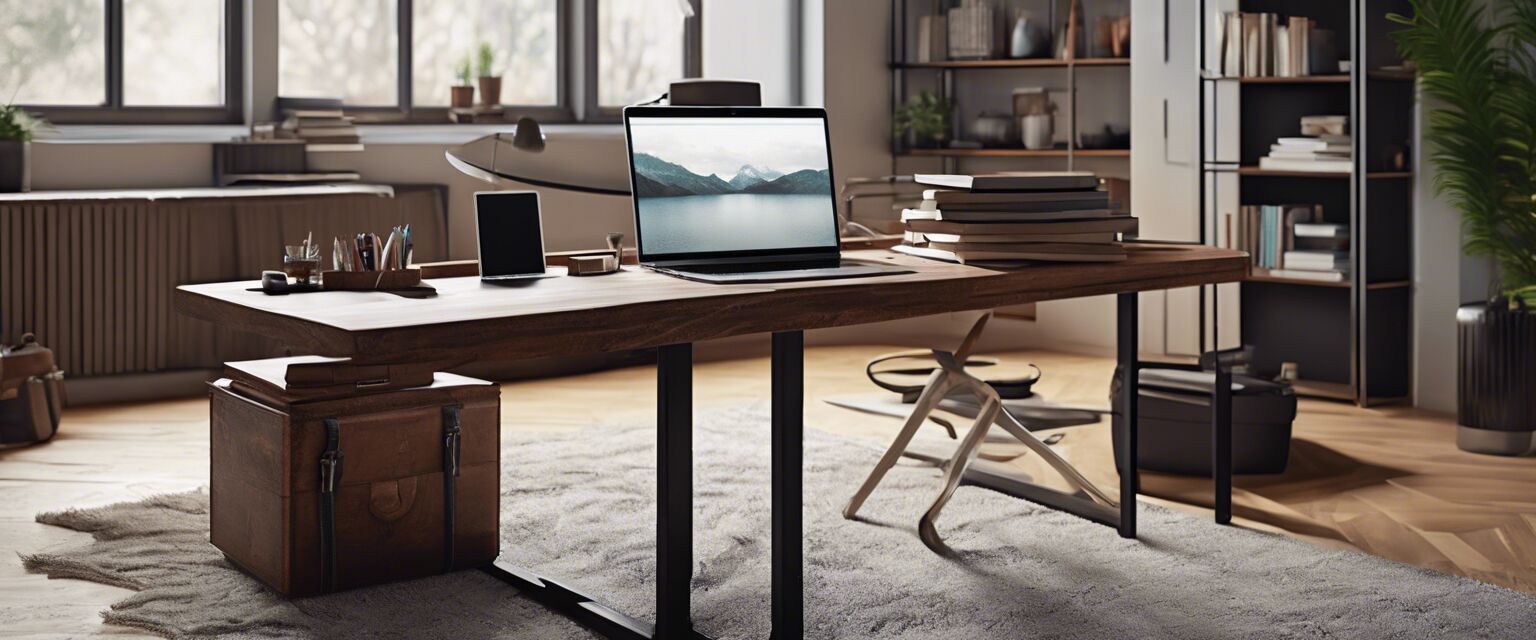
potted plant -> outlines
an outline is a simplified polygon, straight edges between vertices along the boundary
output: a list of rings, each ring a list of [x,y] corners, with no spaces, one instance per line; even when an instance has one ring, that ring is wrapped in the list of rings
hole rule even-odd
[[[500,105],[500,99],[502,78],[495,69],[495,52],[489,43],[482,42],[479,46],[477,62],[478,80],[480,95],[480,104],[489,107]]]
[[[471,83],[472,67],[470,57],[466,54],[460,61],[456,67],[456,74],[457,84],[451,87],[451,100],[450,104],[452,108],[467,108],[472,107],[475,89]]]
[[[30,190],[30,176],[29,165],[30,143],[39,129],[46,124],[42,119],[34,118],[18,105],[2,105],[0,109],[0,192],[25,192]]]
[[[1462,306],[1457,313],[1459,340],[1458,410],[1458,447],[1471,451],[1517,456],[1530,450],[1536,425],[1536,74],[1536,3],[1484,3],[1476,0],[1412,0],[1413,16],[1392,15],[1388,18],[1404,26],[1392,35],[1404,57],[1416,65],[1422,90],[1440,102],[1426,113],[1426,138],[1437,170],[1435,189],[1460,211],[1466,253],[1489,257],[1497,267],[1495,291],[1488,302]]]
[[[923,91],[896,110],[893,119],[895,136],[909,136],[908,144],[915,147],[930,148],[939,146],[949,137],[951,108],[947,101],[939,98],[931,91]]]

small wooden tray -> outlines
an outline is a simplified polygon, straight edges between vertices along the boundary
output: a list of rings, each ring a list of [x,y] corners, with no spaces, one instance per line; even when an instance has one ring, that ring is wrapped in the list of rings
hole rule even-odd
[[[325,271],[322,275],[322,288],[326,290],[352,290],[356,291],[375,290],[394,290],[411,288],[420,285],[422,281],[421,269],[412,269],[352,272],[342,271]]]

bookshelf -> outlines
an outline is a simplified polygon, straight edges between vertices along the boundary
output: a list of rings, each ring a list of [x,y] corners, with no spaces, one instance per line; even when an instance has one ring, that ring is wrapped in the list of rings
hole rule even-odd
[[[1126,148],[1081,148],[1080,133],[1099,133],[1085,125],[1078,99],[1102,101],[1101,87],[1117,86],[1125,97],[1124,120],[1113,124],[1129,126],[1129,57],[1025,58],[964,59],[919,61],[917,53],[920,17],[942,15],[960,3],[956,0],[891,0],[892,24],[889,65],[891,73],[890,108],[893,112],[918,93],[927,89],[953,105],[950,140],[972,140],[971,121],[981,112],[1012,114],[1012,88],[1026,86],[1045,86],[1059,107],[1054,123],[1059,136],[1065,136],[1067,144],[1051,149],[1026,149],[1015,139],[1011,144],[978,148],[928,148],[911,146],[903,137],[892,136],[893,174],[913,173],[902,166],[902,160],[927,161],[937,159],[941,167],[926,165],[918,172],[1015,169],[1076,169],[1085,160],[1091,169],[1112,177],[1128,178],[1130,150]],[[1072,0],[996,0],[991,4],[1007,17],[1000,21],[1006,54],[1006,42],[1015,12],[1026,11],[1047,26],[1065,22]],[[1084,40],[1092,42],[1092,23],[1100,14],[1129,13],[1129,0],[1106,0],[1084,3]]]
[[[1325,222],[1348,225],[1350,276],[1341,283],[1282,278],[1260,268],[1240,287],[1239,332],[1242,343],[1254,346],[1254,374],[1275,376],[1284,361],[1297,363],[1301,380],[1295,388],[1302,395],[1351,401],[1364,406],[1409,395],[1412,244],[1413,170],[1394,162],[1399,150],[1404,157],[1412,137],[1414,86],[1411,73],[1404,72],[1388,34],[1396,27],[1384,18],[1390,12],[1411,13],[1408,0],[1201,0],[1200,68],[1200,198],[1207,238],[1220,245],[1231,241],[1226,231],[1229,218],[1243,204],[1321,203]],[[1336,34],[1340,58],[1352,62],[1348,73],[1295,77],[1221,77],[1210,50],[1218,42],[1213,33],[1217,14],[1233,11],[1307,16]],[[1298,135],[1301,115],[1347,114],[1349,118],[1353,171],[1329,173],[1259,169],[1258,160],[1278,137]]]

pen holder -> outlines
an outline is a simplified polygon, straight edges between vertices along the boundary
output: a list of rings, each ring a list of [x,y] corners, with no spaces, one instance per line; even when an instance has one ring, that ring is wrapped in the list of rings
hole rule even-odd
[[[326,290],[351,290],[355,291],[408,289],[420,285],[422,281],[421,269],[410,269],[350,272],[346,271],[325,271],[322,275],[322,288]]]

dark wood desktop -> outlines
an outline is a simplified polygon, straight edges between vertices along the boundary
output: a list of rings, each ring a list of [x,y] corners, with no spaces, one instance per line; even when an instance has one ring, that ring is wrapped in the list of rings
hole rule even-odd
[[[174,299],[180,312],[227,327],[271,336],[303,353],[351,357],[363,362],[463,362],[518,359],[655,347],[658,351],[658,524],[657,619],[654,627],[603,605],[572,587],[521,568],[505,557],[486,569],[531,596],[611,638],[697,638],[689,619],[692,554],[692,342],[755,333],[772,333],[772,636],[783,640],[802,637],[802,535],[803,331],[808,330],[1094,295],[1117,294],[1118,357],[1128,398],[1136,398],[1137,292],[1239,281],[1249,274],[1249,258],[1242,252],[1201,246],[1129,244],[1129,259],[1121,263],[1040,265],[1007,271],[930,261],[880,250],[845,251],[845,258],[887,261],[911,269],[912,273],[879,277],[787,283],[724,285],[691,282],[629,267],[623,273],[593,278],[553,278],[515,287],[489,286],[472,277],[430,280],[440,295],[423,300],[376,292],[333,292],[272,297],[250,291],[251,281],[180,286]],[[1230,467],[1217,454],[1217,520],[1230,519]],[[1122,499],[1118,520],[1093,519],[1115,526],[1124,537],[1135,537],[1135,499]],[[1135,496],[1138,484],[1135,472],[1121,476],[1121,496]],[[1216,443],[1230,442],[1230,425],[1217,419]],[[1136,429],[1125,429],[1124,451],[1135,451]],[[1135,402],[1118,409],[1135,426]]]

